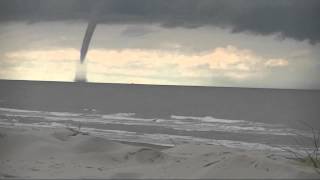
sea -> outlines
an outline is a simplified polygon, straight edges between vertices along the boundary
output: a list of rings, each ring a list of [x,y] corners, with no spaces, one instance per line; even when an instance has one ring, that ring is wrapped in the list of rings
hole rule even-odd
[[[94,135],[106,137],[113,140],[168,146],[174,146],[187,143],[222,145],[233,148],[257,150],[284,151],[289,149],[299,151],[312,148],[314,135],[320,128],[320,90],[312,90],[269,89],[249,88],[179,86],[123,84],[57,82],[0,80],[0,126],[7,127],[17,127],[75,128]]]

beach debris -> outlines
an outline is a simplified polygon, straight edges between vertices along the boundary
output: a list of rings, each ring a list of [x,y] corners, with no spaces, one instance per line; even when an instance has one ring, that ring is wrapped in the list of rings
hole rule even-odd
[[[221,161],[219,160],[215,161],[214,161],[204,165],[203,167],[207,167],[217,163]]]

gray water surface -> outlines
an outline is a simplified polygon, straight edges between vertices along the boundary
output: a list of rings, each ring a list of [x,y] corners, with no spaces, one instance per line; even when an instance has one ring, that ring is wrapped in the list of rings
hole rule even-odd
[[[265,89],[234,88],[196,87],[162,86],[109,84],[79,83],[45,82],[19,81],[0,81],[0,122],[2,126],[31,126],[52,127],[81,126],[82,130],[108,137],[113,139],[167,145],[191,142],[213,144],[221,144],[232,147],[259,149],[274,148],[289,146],[295,148],[311,146],[312,135],[309,127],[320,127],[320,91],[312,90],[287,90]]]

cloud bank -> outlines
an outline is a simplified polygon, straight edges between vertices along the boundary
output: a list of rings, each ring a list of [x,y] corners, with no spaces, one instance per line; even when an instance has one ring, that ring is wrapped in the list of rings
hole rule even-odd
[[[94,49],[88,53],[88,71],[95,74],[109,74],[132,77],[149,78],[158,81],[159,79],[182,78],[199,78],[217,76],[234,80],[243,80],[260,78],[262,72],[265,72],[267,68],[278,68],[288,66],[289,62],[284,59],[270,59],[258,55],[247,49],[241,49],[231,46],[216,48],[209,52],[195,53],[191,55],[187,55],[177,52],[154,50],[130,49],[118,50]],[[48,61],[51,64],[56,62],[63,63],[71,69],[72,63],[78,58],[78,50],[71,48],[67,49],[55,49],[47,50],[19,51],[9,52],[5,54],[5,58],[9,61],[32,62],[47,64]],[[175,82],[171,80],[173,84],[182,82]]]
[[[225,28],[230,28],[232,32],[236,33],[241,32],[248,32],[259,35],[279,34],[283,38],[293,38],[297,40],[306,40],[313,44],[320,42],[320,21],[317,20],[320,15],[320,1],[316,0],[238,0],[136,0],[65,0],[61,1],[53,0],[2,0],[0,3],[0,21],[18,21],[22,20],[31,23],[40,21],[59,20],[88,20],[89,16],[95,4],[103,2],[99,18],[100,23],[111,23],[116,24],[135,23],[158,23],[167,28],[181,27],[188,28],[194,28],[204,26],[215,26]]]

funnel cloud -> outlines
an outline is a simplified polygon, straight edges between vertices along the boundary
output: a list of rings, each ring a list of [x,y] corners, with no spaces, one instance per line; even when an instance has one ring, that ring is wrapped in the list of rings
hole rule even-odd
[[[92,10],[91,17],[87,26],[84,38],[82,44],[80,52],[80,63],[77,67],[76,79],[75,80],[79,82],[85,82],[87,81],[86,74],[86,66],[84,63],[89,47],[93,34],[97,25],[97,20],[100,9],[98,8],[102,6],[102,1],[99,3],[98,3],[94,6]]]
[[[95,21],[90,21],[88,24],[85,35],[85,37],[84,37],[81,49],[80,58],[80,62],[83,63],[86,57],[90,43],[94,32],[97,25],[97,22]]]
[[[86,74],[86,66],[84,63],[88,50],[91,40],[97,24],[96,21],[90,21],[88,24],[85,35],[83,41],[82,46],[80,52],[80,62],[77,67],[77,69],[75,81],[80,82],[85,82],[87,81]]]

